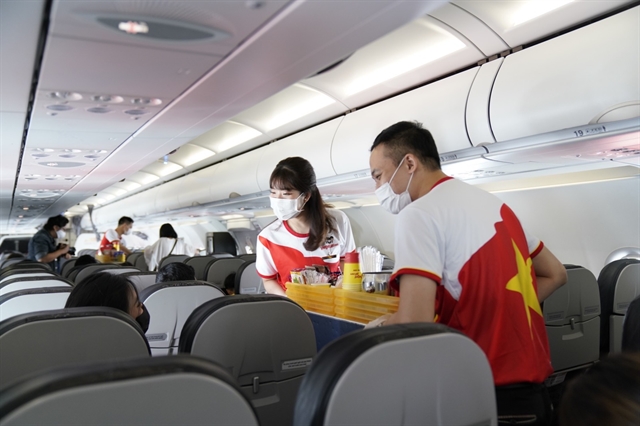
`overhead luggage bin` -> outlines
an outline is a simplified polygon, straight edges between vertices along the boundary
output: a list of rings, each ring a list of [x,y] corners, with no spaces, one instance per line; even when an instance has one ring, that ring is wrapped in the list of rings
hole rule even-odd
[[[467,98],[473,81],[478,71],[477,67],[368,107],[346,116],[337,131],[332,148],[332,164],[338,175],[369,169],[369,151],[376,136],[387,127],[399,121],[419,121],[432,133],[440,153],[460,150],[471,147],[465,128],[465,111]]]
[[[175,181],[179,187],[178,191],[174,186],[173,196],[177,196],[179,207],[183,208],[195,206],[211,201],[211,187],[214,183],[215,167],[209,167],[186,176]]]
[[[505,58],[499,58],[481,66],[472,85],[467,104],[465,120],[470,140],[474,146],[495,142],[495,138],[489,120],[489,108],[491,93],[495,80]]]
[[[211,190],[210,201],[220,201],[232,198],[231,195],[235,193],[242,196],[256,193],[260,191],[256,176],[256,171],[266,148],[261,148],[215,165],[215,171],[210,184]],[[231,179],[232,175],[235,178]]]
[[[302,157],[308,160],[313,167],[318,180],[336,175],[331,162],[331,148],[334,136],[344,117],[340,117],[330,121],[306,130],[271,144],[266,148],[263,157],[258,165],[257,178],[261,190],[265,191],[270,189],[269,179],[276,165],[282,160],[288,157]]]
[[[504,60],[496,79],[489,106],[491,126],[498,142],[599,122],[612,116],[615,121],[640,116],[640,37],[638,37],[640,25],[640,6],[508,56]],[[625,109],[613,115],[606,113],[619,108]]]

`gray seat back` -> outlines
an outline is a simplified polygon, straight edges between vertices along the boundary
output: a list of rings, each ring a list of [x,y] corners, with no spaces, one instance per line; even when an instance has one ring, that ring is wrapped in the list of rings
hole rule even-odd
[[[224,258],[232,258],[231,254],[213,254],[215,255],[199,256],[195,256],[188,258],[183,262],[193,267],[194,269],[196,279],[201,280],[207,280],[207,273],[210,265],[219,259]]]
[[[620,259],[605,266],[601,272],[598,278],[602,309],[601,340],[600,350],[604,353],[610,352],[612,353],[621,351],[624,318],[628,307],[633,300],[640,295],[640,260],[634,259]]]
[[[12,280],[17,278],[32,277],[58,277],[58,275],[52,272],[40,271],[34,272],[30,270],[18,270],[4,276],[0,281],[0,286],[4,281]]]
[[[89,256],[95,257],[98,251],[97,249],[82,249],[78,251],[77,256],[79,257],[85,255],[91,255]]]
[[[203,281],[182,281],[180,282],[171,282],[159,283],[149,287],[140,292],[139,297],[146,307],[150,316],[150,324],[146,334],[153,356],[177,353],[181,331],[186,320],[197,307],[209,300],[225,296],[224,290]]]
[[[244,260],[237,258],[223,258],[217,260],[209,265],[206,278],[207,281],[224,288],[225,281],[229,275],[236,274],[240,268],[245,262]]]
[[[75,368],[64,367],[49,371],[40,377],[27,379],[7,390],[0,402],[0,425],[6,426],[34,424],[45,426],[64,425],[104,426],[109,425],[146,425],[185,426],[207,425],[216,426],[259,426],[256,417],[249,403],[242,395],[227,372],[220,367],[207,361],[188,357],[164,357],[140,359],[120,362],[107,362],[84,364]]]
[[[104,272],[115,275],[125,274],[129,273],[133,273],[142,272],[137,269],[132,267],[121,267],[117,268],[111,268],[103,270],[103,272]]]
[[[256,254],[242,254],[240,255],[236,256],[246,262],[252,262],[256,260]]]
[[[54,275],[34,277],[29,276],[25,277],[19,275],[15,278],[1,282],[0,283],[0,296],[15,291],[34,288],[51,287],[66,287],[64,286],[72,287],[72,283]]]
[[[296,405],[294,422],[295,426],[326,425],[457,425],[462,426],[497,425],[495,390],[490,366],[484,353],[472,340],[445,326],[438,324],[413,323],[371,329],[350,333],[327,345],[314,361],[301,386]]]
[[[37,312],[16,316],[0,323],[0,386],[5,387],[10,383],[30,373],[36,373],[48,368],[74,364],[87,361],[114,360],[145,356],[149,356],[149,348],[141,328],[128,314],[116,309],[101,307],[84,307]]]
[[[43,287],[19,290],[4,294],[0,298],[0,322],[18,315],[47,310],[54,310],[64,308],[69,295],[72,290],[71,286],[58,286],[56,287]]]
[[[144,252],[136,252],[131,254],[127,257],[127,261],[133,265],[133,266],[141,271],[145,271],[144,272],[148,271],[148,266],[144,257]]]
[[[150,272],[129,272],[121,274],[121,275],[127,278],[136,288],[139,293],[146,288],[156,284],[156,273]]]
[[[245,262],[245,264],[241,265],[236,275],[235,290],[235,294],[261,294],[266,293],[262,278],[258,275],[255,262]]]
[[[253,403],[261,425],[291,425],[297,392],[308,366],[316,354],[315,333],[310,319],[301,307],[287,298],[271,295],[237,295],[210,301],[197,308],[185,323],[180,342],[180,353],[187,353],[217,362],[227,369],[238,381],[244,393]]]
[[[566,265],[568,281],[544,301],[543,311],[551,354],[551,359],[553,367],[556,372],[590,364],[599,359],[600,330],[600,296],[596,278],[590,271],[580,266]]]
[[[170,255],[163,258],[159,263],[157,270],[159,270],[164,266],[170,263],[183,263],[185,260],[190,258],[190,256],[188,255],[181,255],[175,254],[177,255]]]
[[[114,269],[123,268],[119,265],[113,264],[90,264],[82,267],[78,271],[74,278],[73,273],[69,277],[75,284],[79,283],[87,277],[96,273],[105,271],[109,269]]]
[[[68,274],[75,266],[77,259],[78,258],[73,258],[71,259],[65,260],[60,269],[60,274],[61,276],[66,278]]]

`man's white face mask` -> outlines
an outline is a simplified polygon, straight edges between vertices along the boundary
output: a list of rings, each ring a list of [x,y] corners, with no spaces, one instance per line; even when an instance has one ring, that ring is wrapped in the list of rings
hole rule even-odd
[[[389,181],[380,186],[375,192],[375,194],[382,206],[392,214],[397,214],[408,205],[412,202],[409,192],[409,188],[412,180],[413,172],[411,175],[406,190],[400,194],[396,194],[393,190],[390,184],[405,160],[406,156],[400,163]]]
[[[294,199],[270,198],[270,203],[275,215],[282,221],[289,220],[299,215],[303,211],[302,207],[298,209],[298,205],[299,199],[305,194],[301,193],[300,196]]]
[[[64,230],[62,229],[60,229],[56,231],[57,236],[57,240],[61,240],[65,238],[66,234]]]

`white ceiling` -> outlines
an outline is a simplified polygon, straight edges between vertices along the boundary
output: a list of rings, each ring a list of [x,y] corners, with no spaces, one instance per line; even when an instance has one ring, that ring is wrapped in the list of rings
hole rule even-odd
[[[67,210],[83,214],[87,204],[103,205],[261,145],[477,63],[487,57],[552,34],[613,9],[631,1],[573,1],[528,21],[513,25],[522,16],[534,17],[538,11],[534,1],[464,1],[440,2],[384,1],[358,2],[278,1],[88,1],[54,0],[30,120],[24,155],[20,156],[23,129],[28,113],[31,78],[45,2],[1,0],[0,43],[0,143],[0,231],[30,231],[46,217]],[[228,38],[187,42],[155,40],[114,30],[96,21],[101,18],[183,24],[190,27],[218,30]],[[320,70],[347,57],[345,61],[329,71],[313,76]],[[27,218],[22,206],[31,205]],[[22,163],[18,179],[16,175],[20,158]]]

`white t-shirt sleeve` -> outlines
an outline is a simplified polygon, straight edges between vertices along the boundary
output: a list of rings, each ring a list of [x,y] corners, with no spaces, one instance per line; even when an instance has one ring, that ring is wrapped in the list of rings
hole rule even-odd
[[[275,279],[278,273],[270,251],[265,246],[261,240],[262,237],[259,235],[257,240],[256,247],[256,269],[259,276],[264,279]]]
[[[440,284],[444,269],[444,239],[439,229],[430,217],[417,208],[407,208],[399,214],[395,227],[395,267],[391,280],[394,281],[403,275],[416,275],[426,277]]]
[[[110,229],[106,231],[105,235],[106,239],[110,242],[116,241],[120,241],[120,238],[117,232],[113,229]]]
[[[523,227],[523,230],[526,238],[529,251],[531,258],[535,257],[542,249],[544,245],[541,240],[537,238],[530,233]]]
[[[347,253],[350,253],[356,250],[356,246],[349,218],[345,213],[338,211],[339,215],[336,219],[337,225],[342,236],[343,240],[340,256],[344,258]]]

